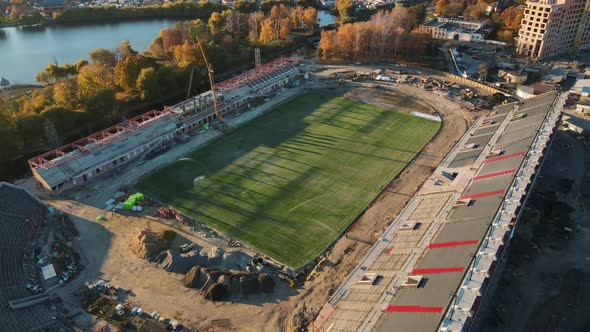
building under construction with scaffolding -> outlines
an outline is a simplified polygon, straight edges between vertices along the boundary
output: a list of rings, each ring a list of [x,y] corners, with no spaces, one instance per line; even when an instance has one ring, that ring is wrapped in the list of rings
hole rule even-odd
[[[166,107],[162,110],[148,112],[33,158],[29,160],[29,166],[39,186],[50,191],[61,191],[87,182],[92,178],[124,165],[129,162],[166,148],[174,141],[186,141],[216,120],[218,116],[247,108],[255,98],[264,96],[284,87],[293,81],[299,73],[296,66],[299,59],[284,57],[261,65],[251,70],[215,85],[215,99],[212,91],[208,91],[170,107]],[[217,102],[217,115],[214,103]]]

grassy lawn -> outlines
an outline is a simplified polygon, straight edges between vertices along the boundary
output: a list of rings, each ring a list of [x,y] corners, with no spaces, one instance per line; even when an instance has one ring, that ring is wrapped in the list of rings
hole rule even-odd
[[[275,259],[295,268],[300,267],[316,257],[351,223],[379,192],[414,156],[437,132],[440,123],[339,98],[307,93],[292,100],[155,173],[143,179],[137,186],[140,191],[158,199],[223,233],[247,244]]]

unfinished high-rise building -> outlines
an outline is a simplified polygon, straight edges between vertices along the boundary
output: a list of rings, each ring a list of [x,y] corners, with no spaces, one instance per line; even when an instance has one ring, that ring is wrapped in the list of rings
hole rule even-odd
[[[540,59],[567,54],[575,54],[579,51],[590,47],[590,0],[528,0],[526,6],[518,37],[517,52],[533,59]]]

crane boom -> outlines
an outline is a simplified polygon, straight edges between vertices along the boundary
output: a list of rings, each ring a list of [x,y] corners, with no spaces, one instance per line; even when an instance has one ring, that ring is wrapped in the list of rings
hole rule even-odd
[[[218,102],[216,94],[214,79],[214,71],[212,66],[209,62],[206,55],[203,47],[198,36],[196,36],[197,42],[201,52],[204,61],[206,66],[210,84],[212,95],[215,113],[217,118],[223,125],[224,119],[220,111],[219,112]]]

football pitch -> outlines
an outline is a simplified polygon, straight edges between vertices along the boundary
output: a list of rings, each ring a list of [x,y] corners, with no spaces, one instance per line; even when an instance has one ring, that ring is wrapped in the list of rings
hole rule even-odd
[[[343,232],[392,178],[396,176],[415,155],[438,131],[441,123],[336,97],[314,94],[305,94],[291,100],[183,158],[141,180],[136,187],[143,192],[233,238],[244,243],[293,268],[299,268],[315,258]]]

